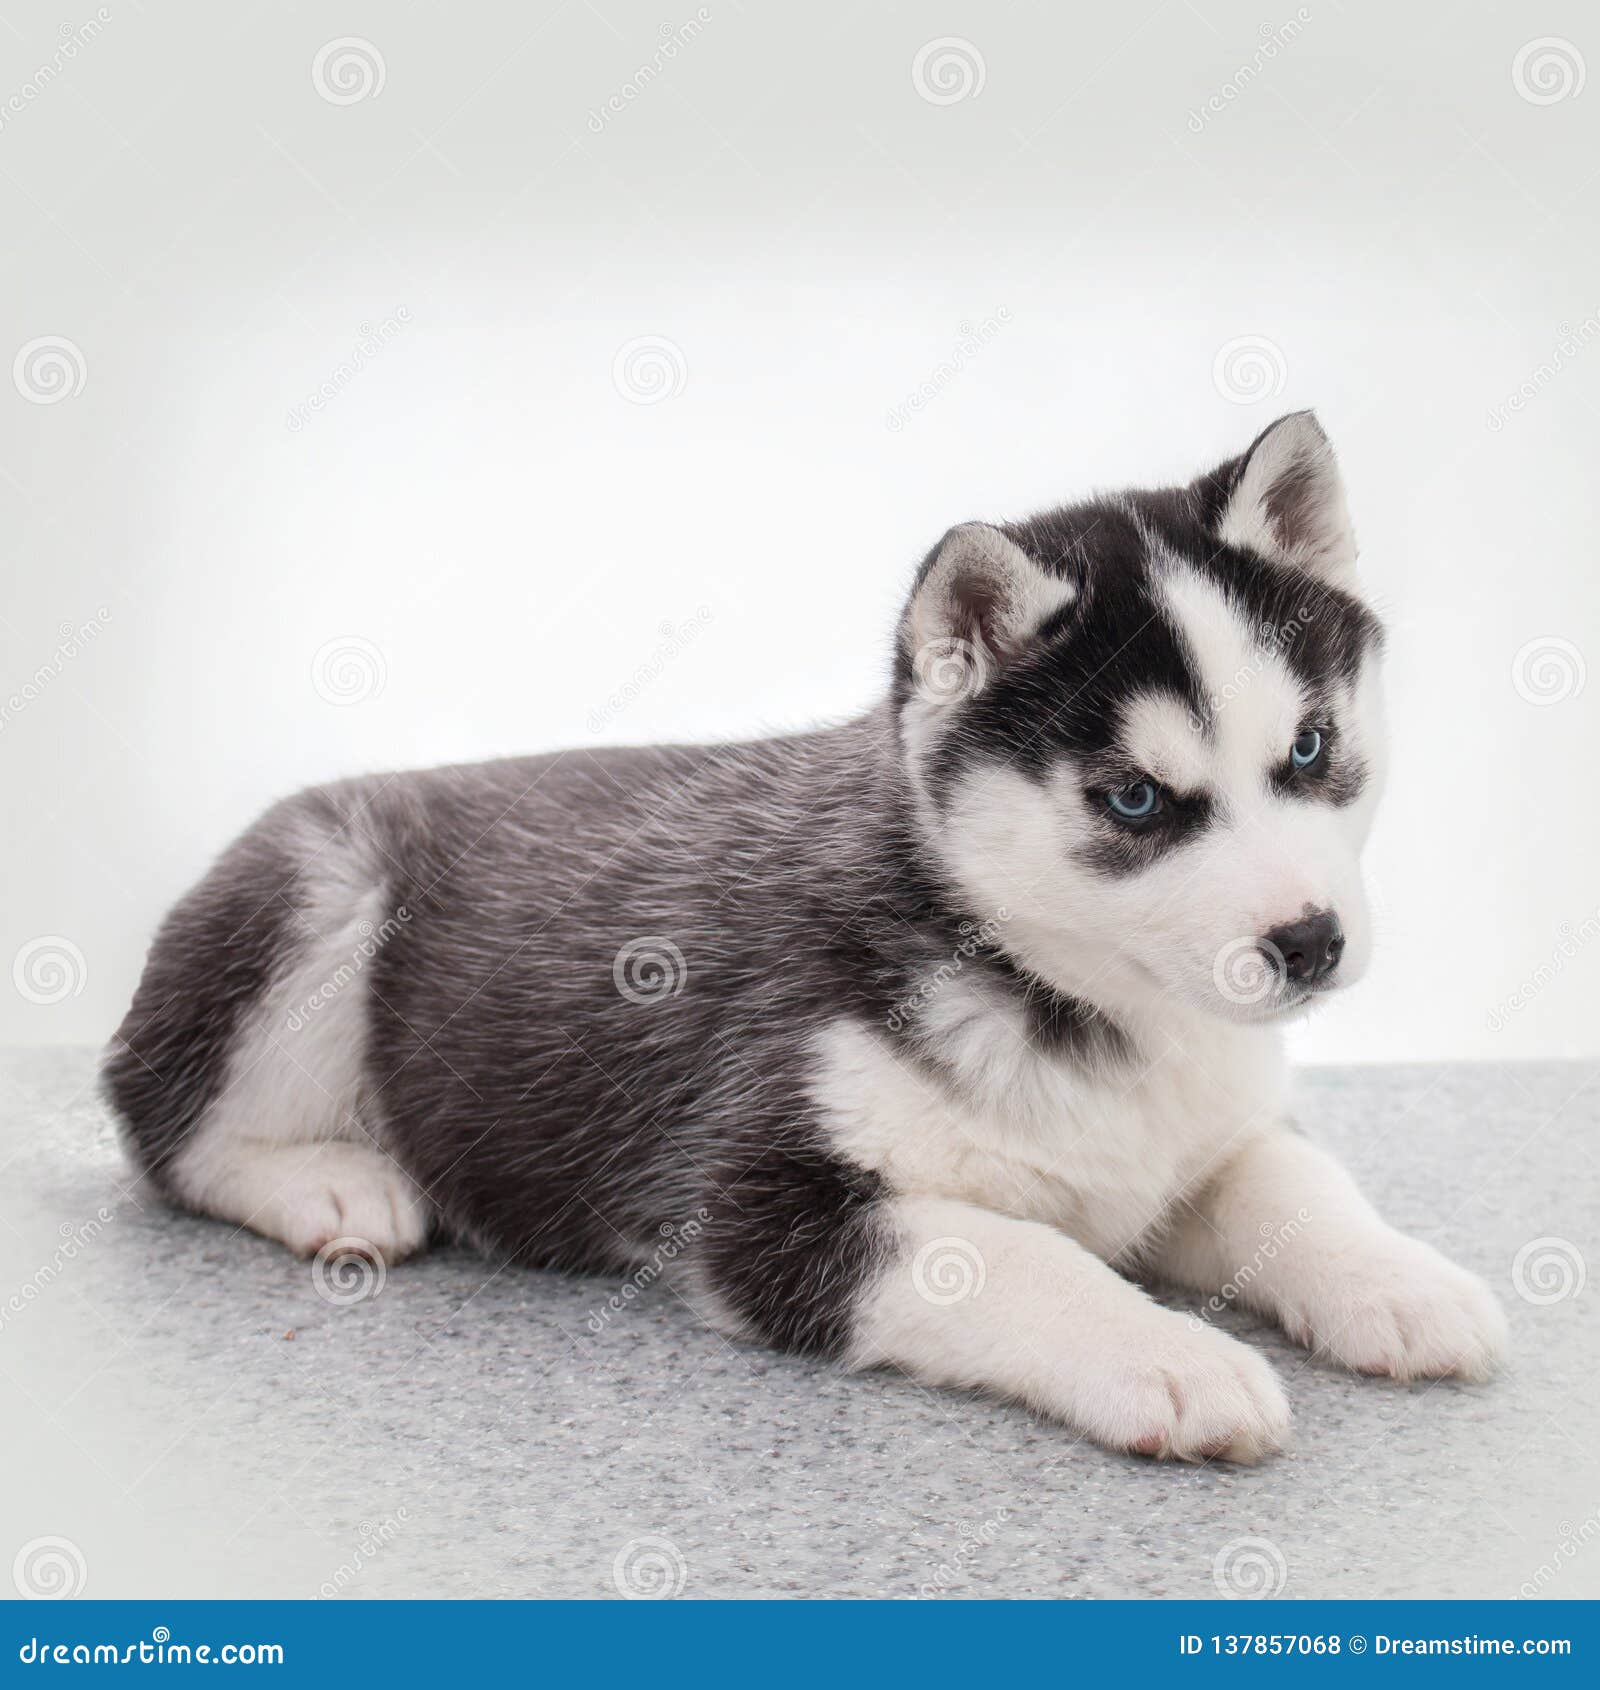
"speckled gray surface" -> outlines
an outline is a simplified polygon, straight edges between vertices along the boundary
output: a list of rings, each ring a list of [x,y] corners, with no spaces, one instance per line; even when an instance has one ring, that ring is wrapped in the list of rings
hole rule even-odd
[[[1596,1391],[1596,1292],[1572,1287],[1596,1243],[1598,1069],[1570,1065],[1322,1070],[1301,1076],[1302,1120],[1350,1162],[1389,1216],[1490,1278],[1511,1312],[1515,1352],[1511,1372],[1490,1386],[1393,1386],[1322,1367],[1246,1317],[1218,1317],[1267,1351],[1287,1381],[1297,1416],[1293,1454],[1257,1469],[1161,1467],[1103,1453],[1016,1408],[879,1376],[851,1377],[719,1340],[660,1284],[601,1319],[614,1283],[489,1271],[464,1251],[441,1251],[392,1271],[378,1296],[336,1307],[316,1292],[309,1267],[257,1237],[170,1212],[132,1195],[84,1050],[0,1056],[4,1133],[0,1163],[0,1425],[8,1455],[0,1564],[34,1538],[65,1537],[81,1557],[86,1596],[612,1596],[616,1569],[645,1583],[659,1570],[686,1596],[1213,1596],[1219,1560],[1244,1584],[1257,1568],[1285,1596],[1600,1594],[1600,1392]]]

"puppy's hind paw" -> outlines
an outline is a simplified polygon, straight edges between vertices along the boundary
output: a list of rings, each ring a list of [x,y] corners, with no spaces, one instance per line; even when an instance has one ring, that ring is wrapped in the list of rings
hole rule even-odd
[[[431,1211],[423,1193],[394,1161],[375,1146],[357,1142],[331,1141],[313,1145],[245,1146],[236,1150],[226,1168],[222,1192],[200,1199],[197,1206],[278,1240],[300,1255],[312,1258],[337,1241],[344,1255],[360,1255],[390,1265],[419,1250],[426,1241]]]

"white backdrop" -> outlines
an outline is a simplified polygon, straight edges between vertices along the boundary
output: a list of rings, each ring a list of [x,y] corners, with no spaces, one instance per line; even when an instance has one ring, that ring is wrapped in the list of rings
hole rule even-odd
[[[1295,1037],[1308,1059],[1595,1057],[1600,920],[1595,763],[1600,570],[1595,560],[1600,304],[1600,24],[1583,5],[1145,4],[1108,6],[623,4],[86,7],[13,6],[0,97],[0,198],[5,214],[0,462],[4,575],[0,726],[7,823],[0,865],[0,1039],[98,1042],[115,1026],[162,910],[274,795],[342,772],[604,741],[741,734],[851,713],[875,696],[907,571],[950,522],[1016,514],[1096,486],[1181,477],[1237,449],[1279,411],[1314,404],[1344,456],[1370,582],[1393,627],[1394,778],[1371,856],[1385,932],[1369,982]]]

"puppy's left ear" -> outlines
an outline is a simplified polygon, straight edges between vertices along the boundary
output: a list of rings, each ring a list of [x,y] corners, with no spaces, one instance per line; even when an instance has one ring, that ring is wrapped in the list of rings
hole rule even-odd
[[[1344,590],[1354,590],[1356,547],[1342,480],[1330,442],[1311,410],[1285,415],[1264,431],[1244,454],[1201,480],[1200,487],[1216,505],[1215,532],[1224,543],[1258,552],[1273,561],[1289,564]]]

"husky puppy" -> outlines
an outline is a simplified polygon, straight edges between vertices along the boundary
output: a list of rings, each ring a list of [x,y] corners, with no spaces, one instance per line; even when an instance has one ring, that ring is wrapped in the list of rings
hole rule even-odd
[[[1311,413],[1294,413],[1188,487],[1095,498],[1016,523],[954,527],[923,562],[901,618],[885,701],[845,726],[740,744],[588,750],[336,782],[280,802],[230,848],[162,926],[104,1075],[133,1157],[172,1200],[314,1254],[338,1240],[393,1262],[446,1235],[503,1262],[624,1273],[668,1250],[684,1289],[722,1330],[761,1343],[1014,1397],[1111,1448],[1165,1458],[1253,1460],[1283,1445],[1290,1409],[1272,1369],[1244,1343],[1150,1299],[1136,1281],[1156,1278],[1254,1308],[1349,1368],[1397,1377],[1486,1375],[1501,1353],[1505,1321],[1485,1284],[1382,1220],[1337,1163],[1288,1124],[1278,1026],[1366,970],[1371,926],[1357,863],[1382,779],[1378,621],[1363,599],[1344,493],[1329,443]]]

